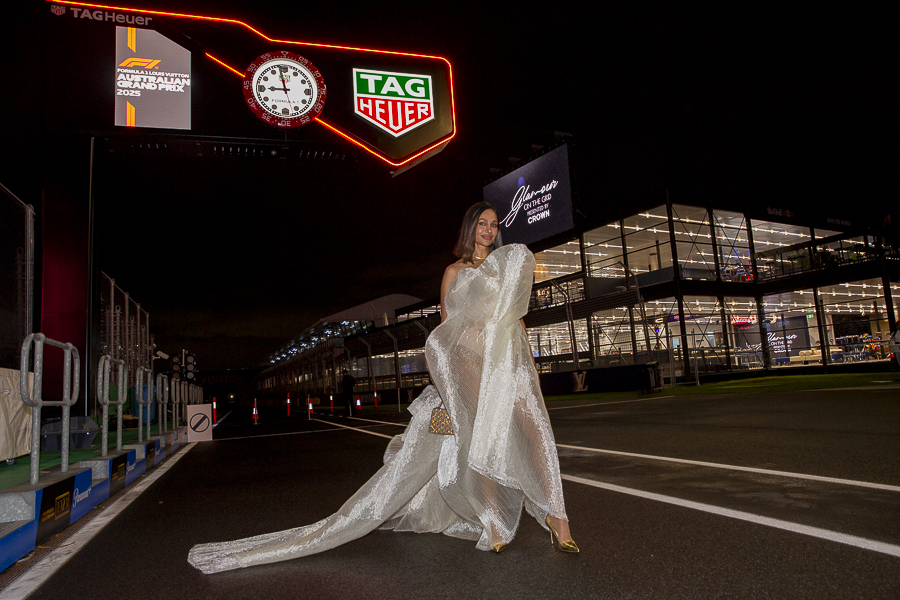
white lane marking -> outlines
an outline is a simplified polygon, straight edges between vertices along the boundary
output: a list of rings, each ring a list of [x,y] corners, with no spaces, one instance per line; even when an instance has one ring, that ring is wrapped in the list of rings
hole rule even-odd
[[[547,410],[560,410],[598,406],[614,404],[627,403],[642,402],[646,401],[672,398],[675,396],[662,396],[660,397],[644,398],[640,399],[617,401],[589,404],[576,405],[561,407],[548,408]]]
[[[824,482],[896,492],[900,492],[900,486],[891,485],[806,474],[715,463],[626,452],[562,444],[556,445],[561,448],[624,456],[694,465],[722,469],[739,471]]]
[[[405,427],[409,424],[407,423],[388,422],[382,421],[369,419],[365,419],[356,417],[348,417],[351,419],[358,420],[375,423],[379,423],[389,425],[394,425],[406,428]]]
[[[218,426],[218,424],[221,424],[232,412],[230,409],[227,413],[217,420],[217,421],[213,426],[214,428]]]
[[[33,593],[99,533],[161,476],[171,468],[199,442],[186,444],[180,451],[157,467],[137,484],[116,501],[72,536],[65,545],[55,549],[3,590],[3,599],[8,600],[23,600]]]
[[[896,557],[900,557],[900,546],[896,545],[815,527],[798,524],[786,521],[706,504],[600,482],[563,474],[562,479],[615,492],[626,494],[736,519],[835,542],[885,554]]]
[[[300,431],[257,435],[222,438],[213,440],[217,442],[223,441],[240,440],[253,439],[267,437],[289,436],[294,435],[317,433],[333,432],[338,431],[333,429],[324,429],[320,430]]]
[[[810,392],[818,392],[841,391],[894,391],[900,389],[900,385],[894,384],[889,385],[869,386],[846,387],[842,388],[813,389],[799,390],[797,391]]]
[[[352,427],[345,425],[325,421],[321,421],[317,419],[310,419],[316,421],[317,421],[338,427],[360,432],[393,440],[394,436],[387,435],[370,431],[360,428]]]
[[[288,432],[247,436],[232,437],[226,438],[216,439],[213,441],[221,441],[242,440],[269,437],[287,436],[305,434],[334,432],[341,431],[334,429],[323,429],[321,430],[300,431],[292,432]],[[312,420],[328,424],[334,424],[328,421],[321,421],[317,419],[310,419]],[[364,426],[367,427],[375,427],[373,426]]]

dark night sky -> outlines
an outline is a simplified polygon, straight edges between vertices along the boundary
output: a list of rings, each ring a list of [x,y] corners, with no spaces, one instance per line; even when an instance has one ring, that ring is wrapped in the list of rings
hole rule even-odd
[[[724,5],[686,10],[639,8],[628,2],[604,3],[586,10],[563,3],[462,8],[457,4],[368,3],[368,8],[348,8],[342,3],[321,3],[321,7],[284,10],[285,2],[144,1],[119,4],[239,18],[274,36],[426,53],[447,57],[454,66],[458,135],[442,153],[394,179],[377,162],[345,145],[354,161],[327,167],[229,159],[162,159],[152,165],[166,176],[133,186],[125,203],[118,173],[141,167],[138,156],[98,162],[97,255],[98,264],[148,309],[160,349],[172,353],[183,347],[196,351],[202,369],[250,367],[318,318],[391,292],[435,298],[463,210],[479,198],[490,167],[506,167],[508,156],[527,157],[532,144],[549,144],[556,129],[574,134],[578,207],[596,225],[607,216],[662,204],[668,188],[675,202],[739,209],[772,206],[788,208],[800,216],[827,214],[859,221],[889,213],[888,196],[896,193],[898,47],[886,15],[861,9],[737,8]],[[11,155],[6,147],[0,177],[14,191],[31,189],[22,178],[24,157]],[[312,125],[290,134],[292,140],[325,139]],[[171,268],[175,255],[190,257],[187,273]],[[280,136],[260,124],[259,138]],[[22,136],[24,125],[17,124],[11,133]]]

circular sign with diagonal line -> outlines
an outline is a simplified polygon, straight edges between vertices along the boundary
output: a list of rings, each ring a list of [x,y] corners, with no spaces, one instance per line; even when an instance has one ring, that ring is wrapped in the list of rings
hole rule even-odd
[[[211,422],[208,416],[203,413],[197,413],[192,416],[189,422],[189,425],[192,431],[196,433],[202,433],[209,429]]]

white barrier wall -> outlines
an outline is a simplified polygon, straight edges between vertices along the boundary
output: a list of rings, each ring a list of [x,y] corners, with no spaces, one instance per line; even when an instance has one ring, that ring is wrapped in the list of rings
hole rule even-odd
[[[32,424],[32,408],[25,405],[20,397],[20,370],[0,368],[0,460],[6,460],[30,453],[30,447]],[[29,372],[29,388],[33,387],[33,374]]]

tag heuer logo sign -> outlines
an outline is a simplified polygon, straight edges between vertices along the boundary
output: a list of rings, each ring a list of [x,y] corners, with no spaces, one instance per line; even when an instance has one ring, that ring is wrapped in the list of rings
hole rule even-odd
[[[394,137],[398,137],[434,119],[434,111],[432,81],[430,76],[413,74],[378,71],[353,68],[355,113]]]

